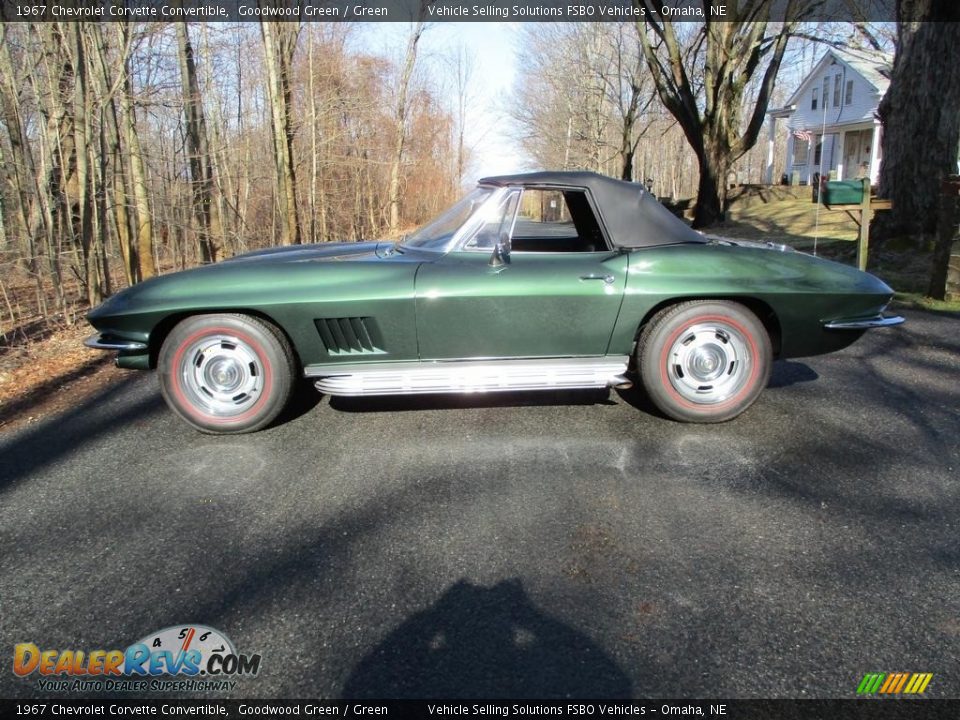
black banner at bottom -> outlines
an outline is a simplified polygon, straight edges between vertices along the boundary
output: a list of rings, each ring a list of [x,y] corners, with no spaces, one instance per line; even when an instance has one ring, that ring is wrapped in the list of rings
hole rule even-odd
[[[495,718],[499,717],[522,718],[560,717],[567,718],[709,718],[739,720],[789,720],[793,718],[808,720],[843,720],[847,718],[882,720],[897,718],[935,719],[960,717],[960,699],[901,700],[892,698],[855,700],[550,700],[339,700],[139,700],[67,699],[45,700],[0,700],[0,718],[104,717],[281,718]]]

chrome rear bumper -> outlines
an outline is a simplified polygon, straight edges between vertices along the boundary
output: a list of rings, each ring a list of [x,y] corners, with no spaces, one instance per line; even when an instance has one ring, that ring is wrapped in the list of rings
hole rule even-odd
[[[891,316],[887,317],[880,315],[875,317],[863,319],[841,319],[830,321],[824,324],[825,329],[850,330],[855,330],[894,326],[904,322],[904,318],[900,316]]]

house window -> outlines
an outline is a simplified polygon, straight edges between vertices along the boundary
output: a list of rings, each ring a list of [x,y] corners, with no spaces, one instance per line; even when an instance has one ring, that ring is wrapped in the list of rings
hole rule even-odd
[[[837,73],[834,77],[833,107],[839,107],[841,98],[841,75]]]
[[[809,142],[798,138],[794,138],[793,155],[793,165],[798,166],[806,165],[808,159],[809,149]]]
[[[830,95],[829,90],[830,90],[829,83],[830,81],[828,76],[823,79],[822,93],[821,95],[824,111],[828,107]]]
[[[845,98],[844,102],[846,106],[852,104],[853,98],[853,87],[854,85],[853,80],[848,80],[846,84],[845,94]]]
[[[814,86],[812,93],[811,109],[815,111],[818,107],[818,93],[819,89]]]
[[[818,166],[821,164],[823,144],[823,136],[818,136],[814,152],[814,165]]]

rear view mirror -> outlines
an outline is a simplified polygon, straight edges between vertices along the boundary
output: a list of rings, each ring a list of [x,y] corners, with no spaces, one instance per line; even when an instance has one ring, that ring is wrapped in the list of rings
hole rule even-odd
[[[494,246],[493,252],[490,261],[490,266],[501,266],[509,262],[510,258],[511,243],[509,233],[502,232]]]

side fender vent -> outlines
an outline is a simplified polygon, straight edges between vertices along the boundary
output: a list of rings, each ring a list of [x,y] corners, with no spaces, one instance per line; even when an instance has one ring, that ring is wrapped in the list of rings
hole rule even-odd
[[[322,341],[328,353],[333,355],[381,354],[385,352],[381,335],[374,320],[368,317],[315,318],[315,324]]]

